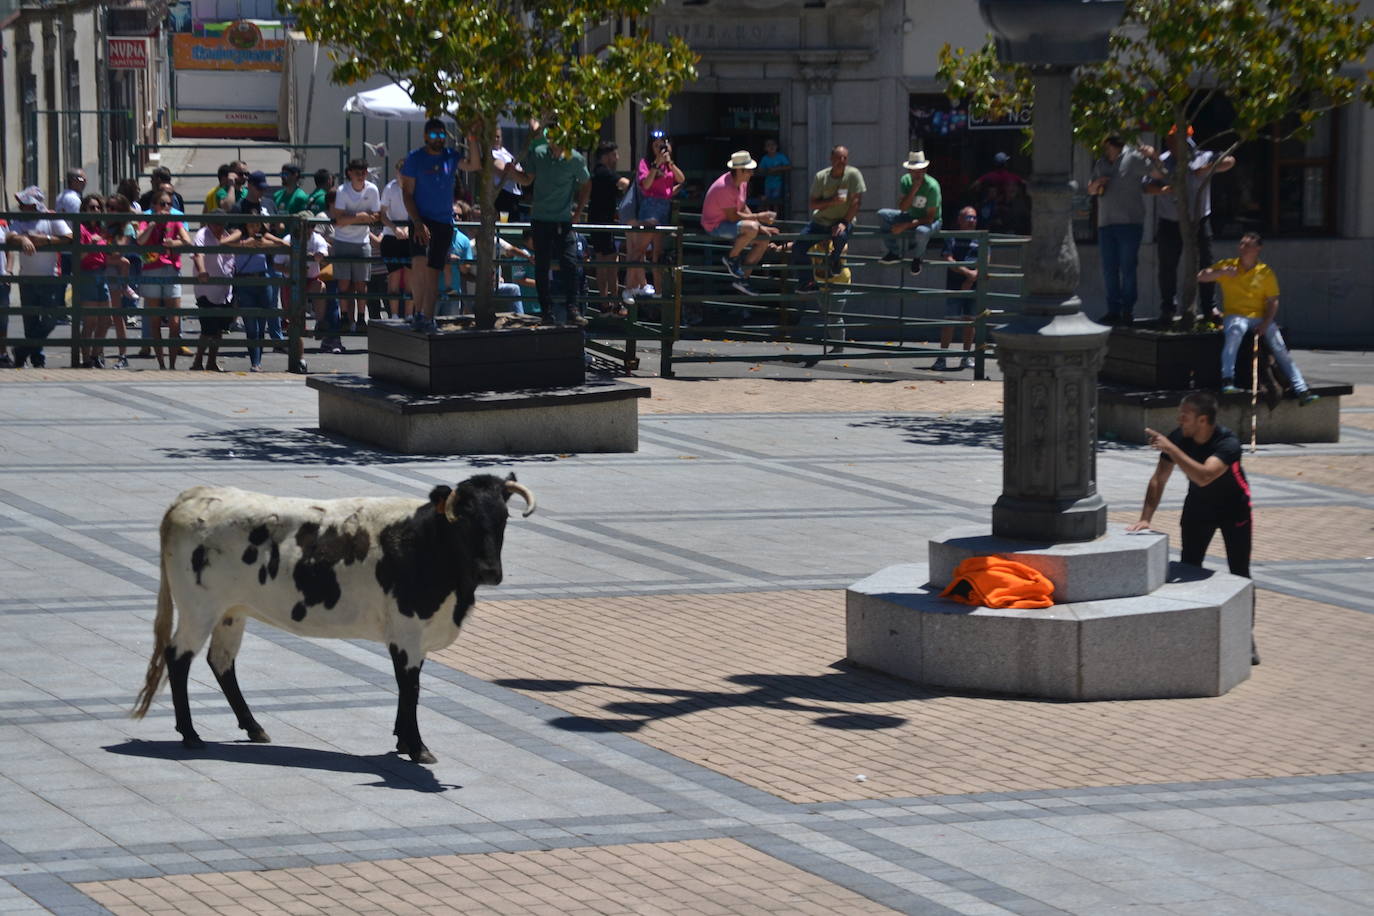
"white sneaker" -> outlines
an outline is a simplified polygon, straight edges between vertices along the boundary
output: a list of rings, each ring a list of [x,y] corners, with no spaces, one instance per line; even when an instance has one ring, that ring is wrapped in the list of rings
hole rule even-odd
[[[622,293],[622,300],[627,304],[634,304],[637,292],[637,288],[631,287],[626,287]]]
[[[647,284],[639,288],[638,294],[650,298],[657,296],[656,288],[651,284]]]
[[[971,369],[975,368],[975,362],[973,356],[964,356],[961,361],[960,366],[961,369]]]

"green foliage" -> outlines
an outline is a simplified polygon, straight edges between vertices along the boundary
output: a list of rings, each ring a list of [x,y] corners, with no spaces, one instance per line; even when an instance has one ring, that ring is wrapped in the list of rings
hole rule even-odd
[[[637,19],[657,5],[658,0],[566,0],[487,0],[472,4],[441,0],[357,3],[346,0],[283,0],[309,38],[331,47],[334,81],[345,85],[379,74],[410,81],[413,100],[431,113],[452,116],[464,132],[486,133],[483,127],[503,114],[522,122],[536,117],[547,125],[550,138],[564,147],[577,148],[594,144],[601,124],[626,100],[634,99],[651,118],[667,111],[669,96],[694,77],[696,56],[679,37],[660,44],[644,33],[634,36],[618,35],[603,48],[586,49],[584,36],[606,21]]]
[[[1302,136],[1325,110],[1360,99],[1374,105],[1374,72],[1359,69],[1374,42],[1374,21],[1358,16],[1358,3],[1317,0],[1135,0],[1111,39],[1111,54],[1106,61],[1079,69],[1074,98],[1075,133],[1091,148],[1107,133],[1121,133],[1129,139],[1148,129],[1165,133],[1170,126],[1186,127],[1217,94],[1224,93],[1234,107],[1234,122],[1215,136],[1196,138],[1201,145],[1239,145],[1284,121],[1286,136]],[[1029,70],[1001,64],[991,41],[976,53],[944,46],[938,72],[952,97],[962,98],[995,116],[1029,101]]]
[[[345,0],[282,0],[309,39],[330,47],[334,82],[347,85],[380,74],[409,83],[412,100],[431,114],[452,117],[462,133],[475,137],[482,166],[480,184],[482,227],[478,240],[478,277],[490,278],[496,231],[491,191],[491,146],[500,116],[542,124],[549,140],[568,151],[595,145],[601,126],[625,101],[634,101],[651,120],[667,112],[670,96],[695,77],[696,56],[679,37],[656,43],[646,31],[631,37],[623,27],[604,47],[589,48],[586,36],[608,22],[627,26],[654,8],[661,0],[490,0],[398,0],[385,2]],[[476,310],[479,327],[489,327],[496,321],[489,282],[479,283]]]

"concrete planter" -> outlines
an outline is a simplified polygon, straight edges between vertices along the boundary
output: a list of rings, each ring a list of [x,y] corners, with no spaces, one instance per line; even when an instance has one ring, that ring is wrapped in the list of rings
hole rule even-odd
[[[448,394],[487,391],[507,391],[578,386],[585,382],[584,333],[575,327],[476,330],[458,329],[427,333],[416,332],[403,321],[370,321],[368,327],[369,373],[372,378],[394,383],[422,394]]]

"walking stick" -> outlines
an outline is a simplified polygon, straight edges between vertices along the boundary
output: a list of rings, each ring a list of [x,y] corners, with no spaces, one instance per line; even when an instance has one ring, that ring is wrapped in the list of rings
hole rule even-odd
[[[1253,456],[1257,450],[1257,413],[1258,391],[1259,335],[1255,333],[1252,340],[1252,365],[1250,450]]]

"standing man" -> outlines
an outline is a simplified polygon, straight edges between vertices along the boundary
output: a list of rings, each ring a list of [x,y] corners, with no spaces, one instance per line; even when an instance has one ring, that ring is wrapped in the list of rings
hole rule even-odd
[[[914,232],[914,256],[911,263],[911,273],[918,276],[922,270],[922,260],[932,235],[941,228],[942,202],[940,184],[928,172],[929,163],[923,151],[912,151],[903,165],[904,173],[899,182],[899,201],[896,209],[880,209],[877,214],[882,225],[885,251],[879,263],[894,264],[902,260],[899,235],[909,230]]]
[[[952,264],[946,269],[946,290],[972,290],[978,281],[977,259],[979,246],[977,238],[962,238],[948,239],[944,251],[944,259]],[[970,297],[948,297],[946,320],[966,322],[963,329],[963,349],[965,353],[957,369],[974,369],[974,360],[971,354],[975,329],[971,323],[976,311],[976,300]],[[977,228],[978,213],[974,207],[966,206],[959,213],[958,230],[971,231]],[[941,350],[950,348],[955,328],[947,324],[941,328]],[[947,369],[945,356],[937,357],[931,368],[938,371]]]
[[[1224,314],[1223,319],[1224,342],[1221,359],[1222,394],[1240,393],[1233,381],[1235,361],[1244,336],[1253,327],[1256,331],[1256,339],[1262,335],[1290,382],[1300,405],[1304,406],[1318,399],[1318,395],[1310,391],[1304,377],[1293,361],[1275,321],[1279,300],[1279,286],[1273,270],[1259,260],[1263,241],[1257,232],[1246,232],[1240,240],[1238,257],[1220,261],[1200,271],[1197,278],[1201,282],[1216,282],[1222,289]],[[1252,387],[1259,381],[1252,378]]]
[[[44,311],[24,314],[22,320],[24,337],[31,340],[41,340],[47,337],[56,325],[64,300],[64,287],[57,281],[59,260],[57,252],[41,250],[68,243],[73,232],[65,221],[51,218],[45,206],[45,195],[40,188],[31,185],[15,195],[19,208],[28,218],[12,223],[9,233],[22,236],[30,243],[22,246],[19,261],[19,295],[21,308],[40,309]],[[20,368],[28,361],[36,368],[45,368],[46,360],[42,346],[32,344],[14,348],[14,366]]]
[[[11,258],[18,257],[11,253],[16,250],[31,255],[35,252],[34,244],[24,236],[13,232],[5,220],[0,219],[0,281],[4,279],[11,271],[9,266]],[[10,356],[7,345],[7,335],[9,318],[8,314],[0,314],[0,367],[11,367],[15,365]],[[9,309],[11,300],[10,290],[12,286],[7,282],[0,283],[0,309]]]
[[[549,272],[556,252],[559,260],[559,272],[568,324],[582,326],[587,324],[576,303],[579,269],[576,236],[572,229],[572,221],[583,219],[590,192],[590,175],[584,155],[553,144],[536,121],[531,123],[533,136],[521,170],[511,163],[505,167],[504,174],[513,178],[524,187],[534,186],[530,217],[533,233],[537,289],[541,308],[541,324],[558,324],[554,310]]]
[[[371,269],[371,260],[345,260],[350,259],[371,259],[373,255],[369,229],[378,219],[380,207],[380,191],[369,179],[366,160],[359,158],[350,161],[345,170],[346,181],[336,191],[329,215],[334,222],[333,256],[342,260],[333,261],[333,276],[338,285],[343,330],[365,334],[368,300],[357,296],[366,292]]]
[[[204,213],[214,213],[222,208],[229,212],[237,202],[238,184],[237,175],[229,163],[219,165],[217,172],[217,185],[207,194],[204,204]]]
[[[275,288],[270,286],[240,286],[235,285],[233,295],[237,307],[274,309],[273,314],[260,326],[266,336],[280,342],[285,339],[280,313],[277,309],[277,297]],[[264,172],[257,170],[247,173],[244,187],[235,212],[244,214],[270,216],[276,213],[272,199],[268,194],[269,184]],[[236,255],[234,273],[235,277],[272,277],[276,275],[272,268],[272,258],[263,254]],[[250,348],[250,371],[260,371],[261,350],[258,348],[258,363],[252,363],[253,348]],[[245,319],[246,326],[258,319]],[[280,345],[275,345],[276,350],[285,349]]]
[[[54,211],[60,213],[75,213],[80,211],[81,200],[87,181],[84,170],[77,168],[70,168],[66,171],[65,180],[65,187],[55,200]]]
[[[335,176],[328,169],[320,168],[313,173],[314,190],[308,196],[307,205],[305,209],[313,213],[319,213],[327,211],[326,195],[335,188]]]
[[[791,169],[790,159],[780,151],[778,141],[769,137],[764,144],[764,154],[759,161],[759,171],[763,177],[763,187],[764,209],[781,215],[786,212],[786,179]]]
[[[777,215],[772,210],[753,214],[746,203],[749,183],[758,165],[747,151],[741,150],[732,154],[726,165],[728,171],[716,179],[707,192],[703,201],[701,225],[712,236],[733,241],[732,248],[721,260],[735,279],[731,286],[747,295],[757,295],[748,282],[749,275],[767,252],[770,237],[780,231],[772,225]],[[746,248],[750,248],[747,260],[741,263],[741,256]]]
[[[1107,302],[1107,311],[1103,319],[1103,324],[1130,326],[1134,319],[1133,311],[1137,298],[1137,272],[1139,248],[1143,235],[1144,209],[1143,181],[1147,178],[1156,160],[1155,150],[1150,146],[1130,147],[1117,135],[1110,135],[1101,143],[1102,156],[1094,164],[1087,192],[1099,199],[1097,215],[1099,248]]]
[[[417,331],[433,331],[440,274],[447,266],[454,233],[453,215],[454,185],[463,155],[447,145],[447,131],[442,120],[431,117],[425,124],[424,145],[408,153],[401,170],[401,186],[407,212],[412,225],[411,240],[412,268],[410,273],[413,302],[413,324]]]
[[[814,177],[809,194],[810,219],[802,231],[802,235],[828,235],[830,239],[829,270],[832,275],[840,273],[843,253],[847,245],[853,223],[859,211],[866,185],[859,169],[848,165],[849,151],[845,146],[835,146],[830,153],[830,168],[819,171]],[[795,275],[799,268],[807,268],[806,278],[797,289],[801,293],[814,292],[818,287],[810,268],[809,242],[793,242],[789,261]]]
[[[1174,466],[1178,467],[1190,482],[1181,517],[1181,562],[1201,568],[1214,532],[1221,530],[1230,574],[1249,578],[1253,528],[1249,485],[1241,465],[1242,447],[1233,431],[1216,425],[1217,399],[1209,392],[1191,392],[1179,402],[1178,427],[1166,436],[1146,427],[1147,443],[1161,453],[1154,473],[1148,484],[1140,519],[1126,531],[1148,530]],[[1252,664],[1259,664],[1259,656],[1252,637]]]
[[[1147,192],[1158,196],[1156,209],[1158,218],[1156,234],[1160,296],[1160,325],[1172,325],[1180,304],[1176,302],[1178,265],[1182,254],[1182,238],[1177,200],[1171,186],[1165,183],[1172,167],[1173,151],[1169,150],[1160,155],[1150,183],[1146,187]],[[1204,174],[1217,154],[1208,150],[1198,151],[1189,126],[1185,153],[1191,157],[1187,174],[1187,190],[1191,204],[1192,230],[1197,240],[1199,265],[1213,262],[1212,250],[1210,176],[1204,180]],[[1200,314],[1210,313],[1215,307],[1215,287],[1211,282],[1199,286]],[[1236,165],[1234,156],[1224,156],[1217,164],[1215,173],[1228,171]]]
[[[299,185],[302,173],[300,166],[293,163],[286,163],[281,168],[280,175],[282,186],[272,196],[275,212],[279,215],[291,215],[304,211],[308,208],[310,197]]]

